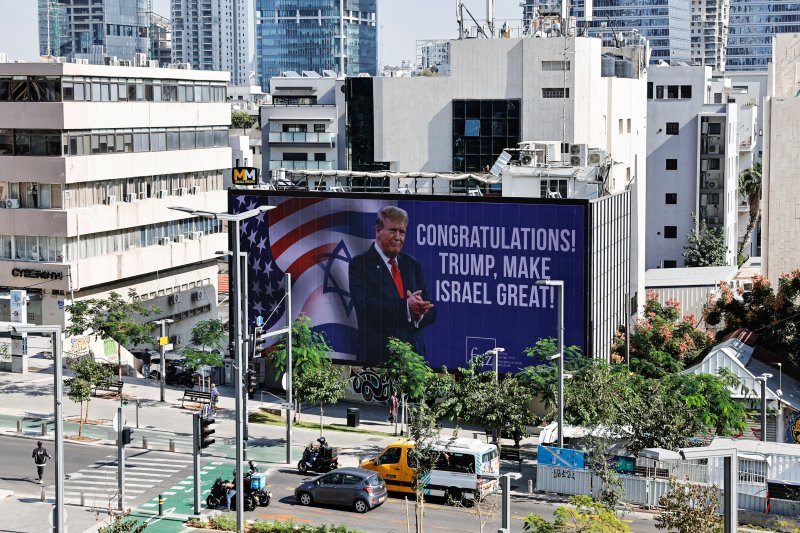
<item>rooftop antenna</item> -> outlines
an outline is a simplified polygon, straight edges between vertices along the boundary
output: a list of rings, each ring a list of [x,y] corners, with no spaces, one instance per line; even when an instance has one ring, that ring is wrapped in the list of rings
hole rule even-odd
[[[487,15],[486,15],[489,34],[492,37],[494,37],[494,11],[493,7],[494,3],[494,0],[487,0],[486,9],[487,7]]]
[[[458,27],[458,36],[459,40],[464,39],[463,9],[462,8],[463,4],[463,0],[456,0],[456,15]]]

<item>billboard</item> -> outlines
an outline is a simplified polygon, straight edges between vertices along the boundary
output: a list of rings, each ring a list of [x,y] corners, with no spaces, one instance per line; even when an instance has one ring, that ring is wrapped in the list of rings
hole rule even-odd
[[[348,194],[338,195],[290,192],[231,190],[229,198],[233,213],[269,204],[277,207],[242,224],[242,250],[248,252],[249,284],[248,300],[250,320],[263,316],[268,328],[275,329],[285,324],[285,272],[292,275],[292,314],[308,314],[317,330],[325,333],[337,361],[374,367],[386,359],[385,342],[390,335],[411,343],[432,367],[463,368],[472,357],[498,347],[504,348],[499,363],[502,371],[515,371],[534,362],[523,353],[540,338],[557,337],[557,289],[534,284],[542,278],[565,281],[565,342],[583,347],[586,333],[586,204],[580,202],[491,198],[382,196]],[[378,210],[391,205],[406,210],[409,220],[395,266],[375,249],[384,246],[381,234],[376,242],[376,221]]]

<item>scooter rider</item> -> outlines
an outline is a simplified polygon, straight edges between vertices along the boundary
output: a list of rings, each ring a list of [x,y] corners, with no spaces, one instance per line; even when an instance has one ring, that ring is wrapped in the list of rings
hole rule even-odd
[[[329,456],[330,448],[327,444],[325,437],[321,437],[317,439],[319,446],[313,450],[307,462],[308,466],[313,468],[314,464],[316,463],[317,459],[324,459]]]

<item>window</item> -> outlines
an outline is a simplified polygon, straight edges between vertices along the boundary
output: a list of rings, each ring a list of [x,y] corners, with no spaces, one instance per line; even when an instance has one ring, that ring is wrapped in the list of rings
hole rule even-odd
[[[314,161],[326,161],[326,154],[324,153],[314,153]]]
[[[313,124],[314,130],[312,130],[316,133],[323,133],[327,130],[325,124]]]
[[[667,98],[670,99],[678,99],[679,97],[679,86],[675,85],[671,85],[667,86]]]
[[[569,88],[542,88],[542,98],[569,98]]]
[[[343,474],[338,473],[334,473],[326,476],[320,479],[320,483],[324,485],[338,485],[342,484]]]
[[[653,87],[654,87],[653,82],[648,82],[647,85],[647,99],[652,99],[654,94]]]
[[[663,260],[662,265],[663,263],[663,268],[667,269],[668,268],[677,268],[677,261],[675,260]]]
[[[717,104],[722,103],[722,93],[714,93],[714,97],[713,98],[715,103]]]
[[[666,193],[665,198],[665,204],[677,204],[677,193]]]
[[[664,226],[664,238],[674,239],[677,238],[677,226]]]
[[[456,472],[467,473],[475,473],[475,456],[471,454],[443,451],[439,456],[434,467],[436,470]]]
[[[380,464],[398,464],[400,461],[402,450],[402,448],[398,447],[393,447],[386,450],[380,457]]]
[[[678,135],[679,133],[679,123],[675,122],[667,122],[666,125],[666,134],[669,135]]]
[[[677,170],[678,166],[677,165],[678,160],[676,159],[666,159],[666,167],[665,165],[666,170]]]
[[[692,86],[690,85],[682,85],[680,89],[680,97],[683,99],[688,99],[692,97]]]
[[[656,89],[656,98],[659,99],[663,99],[664,97],[664,86],[657,86]]]
[[[570,71],[570,61],[542,61],[542,71]]]
[[[721,133],[721,123],[715,122],[712,122],[708,123],[708,133],[712,135],[720,135]]]
[[[631,133],[632,131],[632,119],[628,118],[627,121],[627,133]]]
[[[567,185],[568,180],[552,179],[548,180],[543,178],[540,182],[540,198],[568,198]]]
[[[283,124],[282,131],[284,132],[301,133],[305,133],[307,130],[307,126],[304,124]]]

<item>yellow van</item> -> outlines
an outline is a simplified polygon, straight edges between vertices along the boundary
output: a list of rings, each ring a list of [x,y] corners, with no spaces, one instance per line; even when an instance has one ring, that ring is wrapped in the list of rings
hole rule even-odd
[[[458,438],[460,439],[438,439],[433,448],[440,452],[436,464],[425,482],[425,495],[448,497],[455,501],[471,500],[482,497],[498,489],[499,459],[496,445],[488,444],[476,439]],[[380,473],[383,478],[389,491],[408,493],[413,493],[417,474],[408,451],[415,446],[413,440],[401,440],[386,447],[378,457],[362,462],[360,467]]]

